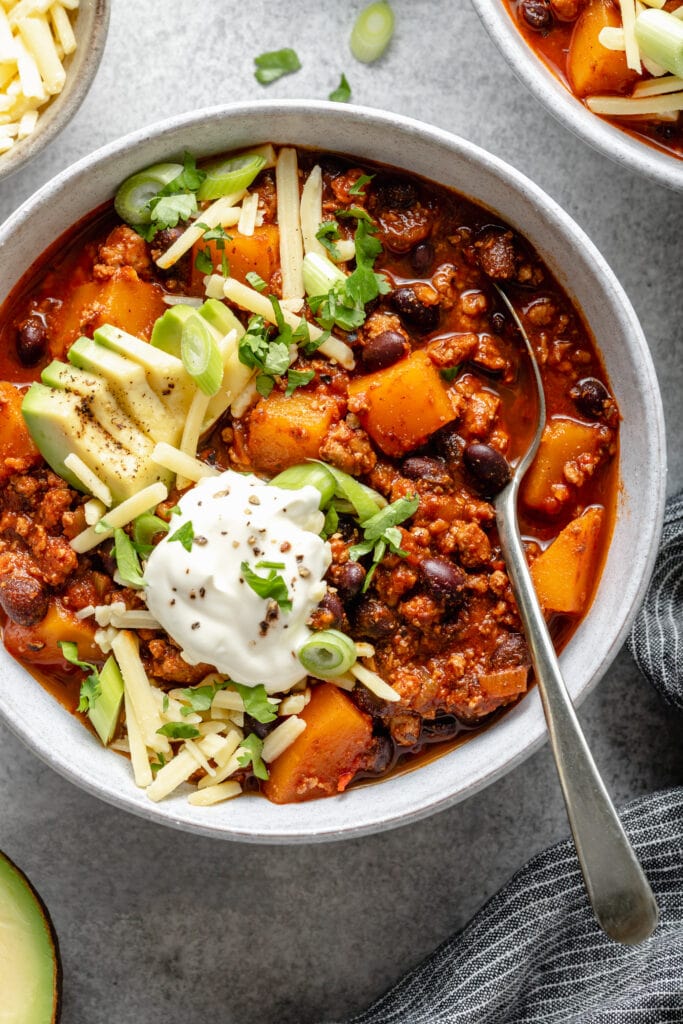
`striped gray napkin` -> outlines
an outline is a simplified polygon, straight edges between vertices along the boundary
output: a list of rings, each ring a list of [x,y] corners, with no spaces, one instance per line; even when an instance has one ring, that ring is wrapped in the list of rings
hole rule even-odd
[[[657,898],[662,919],[653,937],[637,947],[622,946],[606,938],[596,923],[586,895],[573,844],[566,840],[535,857],[485,906],[462,932],[443,943],[433,954],[368,1009],[345,1024],[632,1024],[683,1024],[683,787],[637,799],[621,809],[620,815]],[[641,670],[667,700],[683,711],[683,494],[668,502],[663,539],[651,586],[628,644]]]

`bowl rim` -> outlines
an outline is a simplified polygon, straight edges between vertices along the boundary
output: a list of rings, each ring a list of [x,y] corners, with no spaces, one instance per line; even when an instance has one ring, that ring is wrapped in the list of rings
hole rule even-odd
[[[594,114],[578,100],[528,44],[517,27],[503,0],[470,0],[489,35],[518,78],[525,84],[553,117],[575,135],[618,164],[672,190],[683,191],[683,158],[677,158],[633,137],[616,126]]]
[[[84,34],[87,40],[79,40],[76,51],[71,55],[67,71],[67,79],[63,90],[48,103],[40,113],[35,131],[19,142],[0,158],[0,181],[16,173],[36,156],[67,126],[82,104],[92,84],[100,65],[106,42],[111,11],[110,0],[81,0],[76,25],[76,33],[83,18]],[[70,75],[71,65],[75,74]]]
[[[593,654],[589,675],[579,686],[574,678],[568,685],[576,704],[598,682],[620,649],[642,599],[653,568],[664,511],[666,453],[663,412],[655,371],[643,332],[632,307],[611,269],[584,232],[557,203],[524,175],[495,156],[454,134],[409,118],[359,106],[318,101],[285,100],[230,104],[189,112],[139,130],[110,143],[74,164],[38,190],[0,228],[0,253],[13,234],[27,228],[36,211],[48,207],[63,189],[93,174],[97,189],[104,196],[99,171],[143,143],[177,153],[171,140],[191,128],[205,130],[208,125],[224,129],[241,119],[299,123],[302,116],[321,113],[332,128],[354,125],[356,131],[389,130],[404,145],[414,142],[439,147],[489,173],[523,204],[542,212],[543,224],[580,249],[593,277],[599,281],[630,351],[636,352],[651,436],[651,463],[643,469],[648,477],[643,499],[646,505],[643,526],[648,543],[636,552],[624,617],[599,657]],[[475,772],[456,774],[434,791],[428,785],[431,765],[446,763],[442,774],[452,766],[449,759],[468,746],[457,748],[418,769],[422,781],[390,811],[396,785],[414,773],[403,774],[323,800],[297,805],[270,805],[268,827],[240,824],[215,814],[219,808],[194,808],[180,795],[155,805],[109,760],[104,768],[94,746],[87,774],[73,765],[69,741],[87,732],[34,680],[37,701],[50,700],[49,723],[66,737],[56,750],[51,736],[34,732],[11,685],[19,680],[24,688],[32,677],[2,649],[0,655],[0,714],[13,731],[48,764],[71,781],[109,803],[158,823],[212,837],[263,843],[312,842],[351,838],[415,821],[467,797],[515,767],[545,742],[546,734],[538,693],[532,692],[489,731],[496,734],[496,756]],[[362,813],[356,795],[367,789],[381,790],[387,801],[369,798]],[[311,816],[291,814],[291,807],[321,809]],[[293,130],[290,144],[306,145]],[[111,752],[100,748],[101,755],[111,757]],[[237,803],[254,803],[244,796]],[[410,170],[411,158],[403,166]]]

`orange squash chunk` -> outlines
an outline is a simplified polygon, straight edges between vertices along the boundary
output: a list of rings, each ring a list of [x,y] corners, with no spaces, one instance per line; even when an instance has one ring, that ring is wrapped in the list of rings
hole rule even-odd
[[[599,34],[604,27],[621,27],[621,19],[616,5],[609,0],[590,0],[577,20],[572,34],[567,61],[567,72],[572,91],[580,97],[601,93],[627,93],[639,77],[636,72],[628,68],[624,52],[607,50],[599,41]]]
[[[197,253],[204,253],[208,247],[210,260],[220,273],[222,255],[226,256],[229,265],[230,275],[247,284],[246,273],[255,272],[268,283],[274,271],[279,264],[279,230],[276,225],[265,224],[254,229],[252,236],[241,235],[236,228],[228,229],[227,234],[232,237],[224,239],[225,249],[219,249],[215,240],[207,242],[200,239],[194,246],[192,251],[193,285],[200,286],[205,275],[203,271],[198,270],[195,264]]]
[[[425,350],[418,350],[391,366],[351,381],[349,385],[349,408],[357,414],[362,425],[377,445],[388,455],[399,456],[425,443],[429,437],[441,427],[455,419],[457,414],[449,396],[448,388]]]
[[[40,622],[32,626],[22,626],[9,620],[4,628],[4,642],[9,653],[18,658],[37,665],[57,665],[65,663],[58,641],[71,641],[78,645],[79,658],[86,661],[101,662],[103,658],[102,652],[94,640],[95,627],[84,620],[77,619],[74,613],[63,606],[59,600],[51,600],[46,617]]]
[[[541,604],[545,611],[578,615],[584,611],[599,569],[596,563],[598,544],[604,518],[604,509],[596,506],[588,509],[564,528],[553,542],[531,565],[531,576]]]
[[[300,716],[306,723],[306,729],[269,767],[270,776],[263,786],[263,790],[268,799],[279,804],[303,801],[334,794],[343,790],[355,773],[361,755],[369,746],[372,735],[371,719],[357,708],[347,695],[332,683],[324,683],[313,686],[311,700]]]
[[[338,416],[337,405],[333,400],[298,390],[288,397],[280,393],[274,393],[256,405],[250,416],[247,447],[251,463],[256,470],[270,475],[274,475],[291,466],[312,458],[318,458],[320,447],[329,427]]]
[[[112,277],[105,281],[88,281],[74,288],[54,321],[55,344],[54,357],[63,357],[70,344],[83,333],[92,334],[93,330],[107,323],[149,341],[154,323],[168,309],[163,300],[163,291],[158,285],[141,280],[135,271],[128,267],[117,269]]]
[[[529,670],[527,666],[516,666],[508,668],[503,668],[483,674],[478,679],[480,688],[487,698],[495,700],[506,701],[526,691]]]
[[[8,382],[0,382],[0,482],[6,480],[12,473],[25,470],[40,460],[40,455],[31,438],[21,412],[23,393]]]
[[[584,455],[594,459],[605,442],[604,429],[599,425],[580,423],[570,419],[558,418],[550,421],[545,427],[537,455],[524,481],[522,489],[522,500],[528,507],[551,514],[560,510],[562,500],[553,490],[566,486],[565,465]]]

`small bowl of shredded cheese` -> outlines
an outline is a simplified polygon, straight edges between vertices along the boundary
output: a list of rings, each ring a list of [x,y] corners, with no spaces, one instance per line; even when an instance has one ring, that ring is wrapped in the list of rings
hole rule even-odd
[[[0,179],[14,173],[41,150],[70,120],[86,95],[99,64],[104,46],[109,18],[109,0],[0,0]]]

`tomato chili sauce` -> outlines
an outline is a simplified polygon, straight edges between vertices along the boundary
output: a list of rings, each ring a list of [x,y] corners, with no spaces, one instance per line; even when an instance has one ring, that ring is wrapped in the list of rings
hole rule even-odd
[[[582,15],[585,21],[594,8],[596,21],[595,36],[602,24],[615,26],[620,24],[619,8],[609,0],[501,0],[527,44],[567,89],[582,103],[585,99],[586,92],[578,93],[572,84],[570,50],[576,43],[577,24]],[[679,115],[676,120],[660,119],[654,116],[601,118],[625,133],[677,158],[683,158],[683,121]],[[627,69],[624,54],[602,50],[610,62],[600,82],[595,60],[587,52],[584,63],[593,63],[595,86],[587,91],[606,95],[630,96],[634,83],[652,78],[645,70],[641,76]],[[680,5],[679,0],[664,4],[664,10],[676,10]],[[581,34],[585,40],[594,34],[586,30]],[[593,47],[599,48],[596,37],[592,42]],[[577,62],[584,59],[577,55]]]
[[[391,501],[418,495],[419,509],[400,526],[402,554],[385,554],[366,589],[368,558],[350,559],[349,548],[363,538],[357,522],[343,512],[329,541],[332,552],[327,594],[311,617],[312,629],[338,629],[375,649],[369,664],[401,697],[396,703],[383,702],[361,683],[349,691],[313,681],[312,708],[317,690],[353,706],[367,725],[365,748],[310,785],[286,783],[277,793],[244,770],[237,776],[248,791],[260,788],[277,803],[329,795],[354,782],[413,767],[486,727],[525,693],[531,681],[529,654],[499,546],[492,500],[534,433],[535,401],[519,337],[491,282],[502,284],[525,325],[540,362],[549,417],[540,453],[521,490],[519,517],[532,572],[557,649],[562,648],[589,608],[610,541],[617,500],[618,413],[595,344],[580,314],[528,242],[489,211],[445,188],[404,173],[335,155],[300,151],[298,168],[302,181],[315,165],[322,167],[324,219],[353,208],[365,210],[383,247],[373,266],[387,281],[390,289],[367,305],[365,322],[354,331],[335,330],[353,349],[357,365],[351,372],[319,354],[300,355],[293,367],[315,374],[288,398],[281,379],[267,397],[257,396],[239,420],[226,413],[200,442],[197,457],[219,468],[255,473],[266,479],[313,456],[353,476]],[[107,321],[147,341],[167,295],[203,297],[203,277],[190,253],[164,273],[153,262],[183,228],[171,229],[147,243],[121,222],[107,204],[56,242],[27,273],[0,309],[0,587],[5,647],[73,713],[84,674],[62,659],[59,640],[75,641],[81,659],[101,664],[91,620],[77,618],[79,609],[118,600],[136,608],[135,594],[115,582],[111,543],[76,557],[68,543],[85,525],[85,498],[49,470],[30,442],[18,411],[21,394],[52,359],[63,359],[72,341]],[[265,251],[256,256],[232,228],[229,246],[231,274],[240,279],[255,269],[276,297],[280,292],[274,173],[264,169],[256,180]],[[199,684],[211,667],[184,663],[178,645],[163,631],[139,630],[141,658],[150,677],[163,690]],[[354,219],[338,217],[341,237],[353,237]],[[272,727],[247,722],[261,738]],[[161,516],[179,499],[173,490]],[[370,178],[362,189],[354,188],[362,174]],[[249,315],[234,307],[245,326]]]

